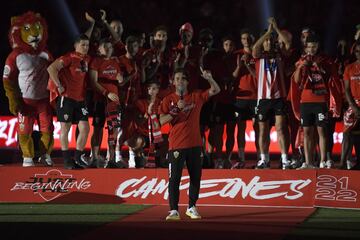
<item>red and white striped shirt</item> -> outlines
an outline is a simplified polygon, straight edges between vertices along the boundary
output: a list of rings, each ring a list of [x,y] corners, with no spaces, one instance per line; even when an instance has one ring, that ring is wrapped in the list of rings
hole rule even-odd
[[[272,63],[269,63],[268,59],[262,58],[256,60],[255,69],[256,67],[256,72],[258,87],[258,99],[276,99],[285,97],[285,86],[283,80],[282,74],[281,60],[277,59]]]

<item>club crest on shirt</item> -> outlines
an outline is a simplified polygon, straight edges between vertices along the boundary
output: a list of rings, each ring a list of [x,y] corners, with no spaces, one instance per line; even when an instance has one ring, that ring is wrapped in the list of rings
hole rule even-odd
[[[174,151],[173,154],[174,157],[177,158],[179,157],[180,153],[178,151]]]
[[[69,115],[68,114],[64,114],[64,116],[63,116],[65,121],[67,121],[69,117]]]

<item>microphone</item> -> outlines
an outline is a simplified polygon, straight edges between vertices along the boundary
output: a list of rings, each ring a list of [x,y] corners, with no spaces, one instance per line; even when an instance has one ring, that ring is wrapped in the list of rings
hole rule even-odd
[[[180,100],[183,100],[184,98],[184,94],[185,90],[183,86],[182,86],[179,88]]]

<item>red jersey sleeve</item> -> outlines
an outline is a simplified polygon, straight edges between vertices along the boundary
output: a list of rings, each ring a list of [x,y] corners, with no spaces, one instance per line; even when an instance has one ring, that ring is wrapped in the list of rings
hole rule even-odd
[[[202,92],[200,92],[199,97],[202,102],[204,102],[208,101],[209,97],[209,90],[209,89]]]
[[[99,63],[98,58],[94,58],[90,63],[90,69],[96,71],[98,71],[99,67]]]
[[[137,110],[143,114],[145,114],[147,112],[146,99],[140,99],[135,102],[135,107],[136,105]]]
[[[57,60],[59,60],[63,62],[63,66],[64,68],[70,66],[72,61],[70,55],[71,54],[65,54],[67,55],[62,56]]]
[[[168,114],[170,110],[170,102],[168,97],[166,97],[166,99],[165,97],[159,106],[158,110],[158,114]]]
[[[350,79],[349,68],[350,70],[349,66],[351,66],[349,65],[347,66],[346,66],[344,71],[343,78],[344,81],[349,81]]]
[[[16,58],[18,54],[18,53],[14,51],[10,53],[6,60],[4,69],[3,74],[3,80],[6,81],[17,81],[18,71],[18,69],[16,65]]]

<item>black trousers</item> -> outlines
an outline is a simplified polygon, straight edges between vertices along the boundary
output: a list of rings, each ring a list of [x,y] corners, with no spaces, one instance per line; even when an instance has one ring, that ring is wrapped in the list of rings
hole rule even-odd
[[[169,151],[169,201],[171,210],[178,210],[178,206],[180,190],[179,189],[183,169],[185,160],[188,171],[190,179],[189,194],[189,207],[195,206],[196,202],[198,199],[200,188],[201,174],[202,168],[201,157],[201,146],[196,147],[174,150]]]

